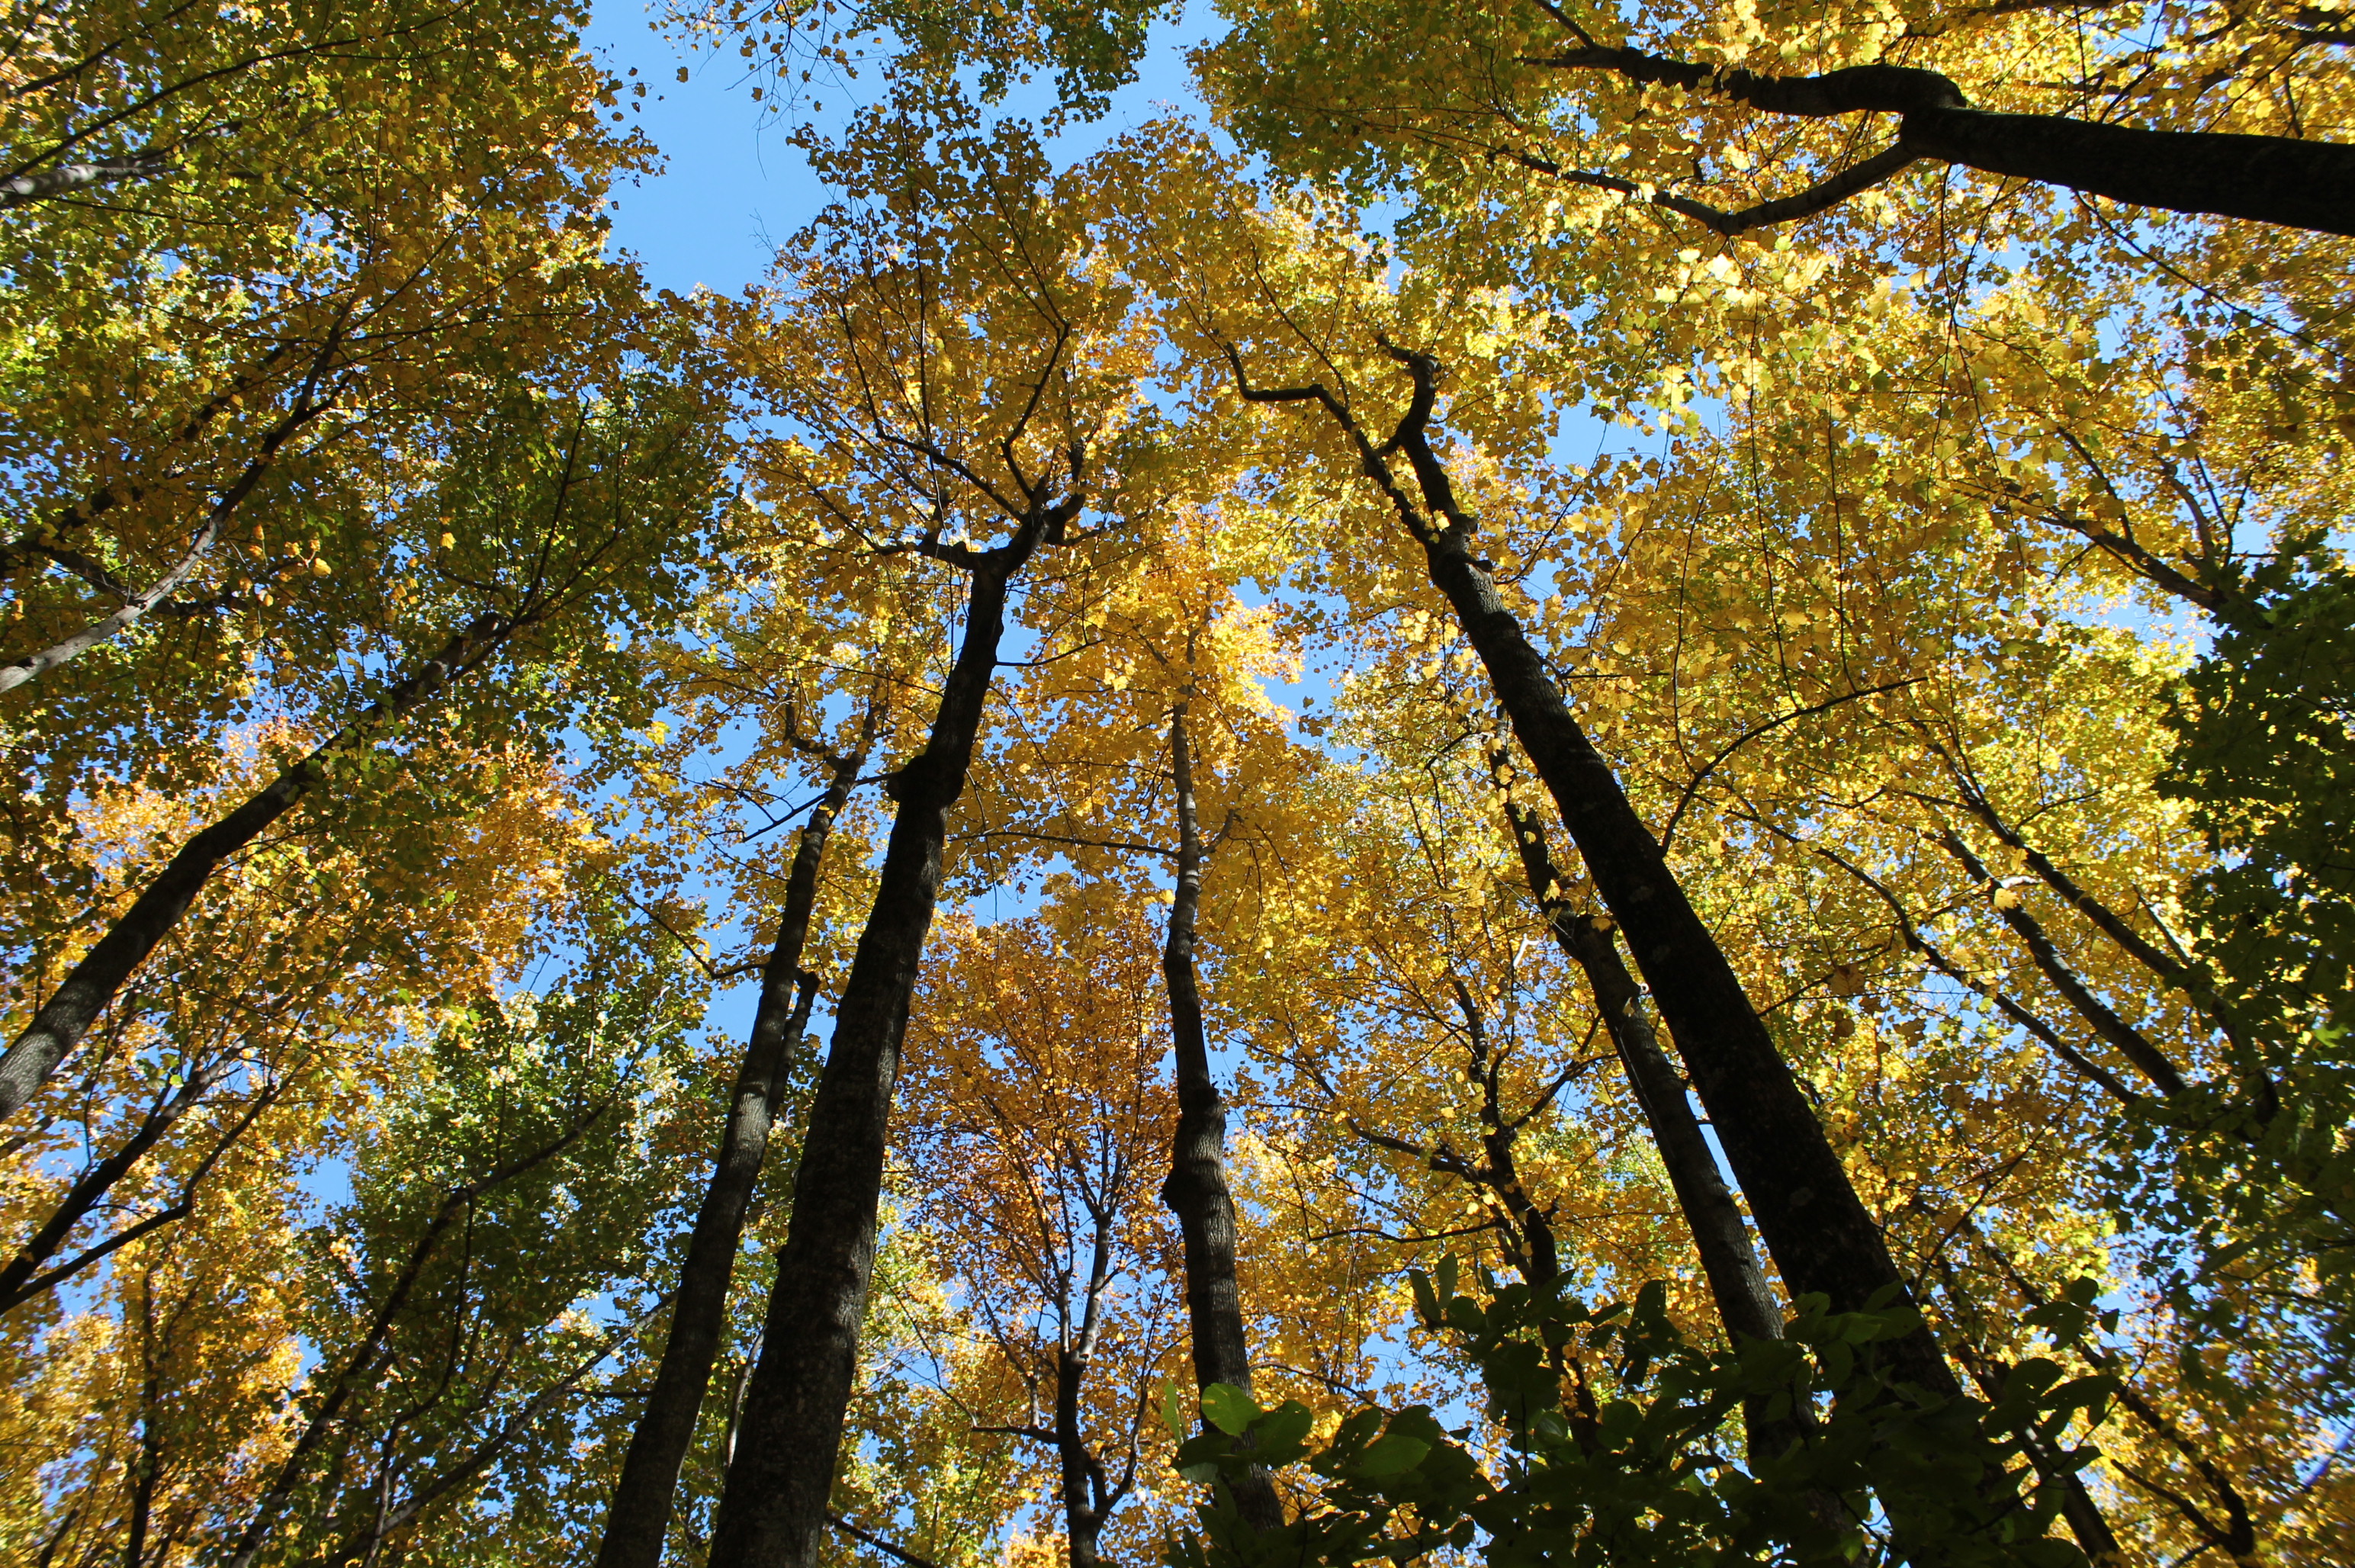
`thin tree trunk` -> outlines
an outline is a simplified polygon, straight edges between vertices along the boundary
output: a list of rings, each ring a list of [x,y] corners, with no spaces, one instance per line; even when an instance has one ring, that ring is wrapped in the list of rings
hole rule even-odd
[[[332,406],[333,400],[313,402],[306,389],[302,399],[266,433],[260,449],[230,486],[217,500],[180,560],[144,592],[127,597],[120,608],[80,631],[0,669],[0,694],[16,688],[120,634],[172,596],[196,571],[214,546],[222,528],[266,474],[282,443]]]
[[[1113,1211],[1106,1205],[1091,1203],[1093,1226],[1091,1268],[1083,1301],[1081,1328],[1074,1341],[1058,1347],[1054,1435],[1067,1534],[1069,1568],[1100,1568],[1100,1533],[1116,1499],[1108,1488],[1101,1462],[1086,1440],[1081,1403],[1102,1327],[1103,1298],[1110,1283],[1113,1245]]]
[[[69,1278],[143,1235],[186,1218],[192,1211],[197,1188],[218,1162],[278,1096],[282,1084],[264,1088],[200,1159],[183,1184],[178,1199],[160,1211],[126,1226],[58,1266],[42,1272],[41,1266],[176,1123],[228,1073],[224,1069],[196,1076],[143,1116],[140,1127],[110,1157],[92,1165],[59,1200],[47,1220],[0,1270],[0,1315],[47,1295]]]
[[[415,1289],[442,1237],[475,1199],[563,1152],[613,1107],[610,1100],[591,1111],[554,1141],[448,1192],[425,1228],[358,1340],[256,1504],[253,1514],[223,1560],[223,1568],[250,1568],[292,1498],[311,1458],[328,1437],[343,1407],[378,1362],[398,1316]]]
[[[2188,1086],[2179,1069],[2165,1053],[2092,992],[2062,959],[2040,923],[2024,908],[1998,909],[1997,912],[2027,946],[2035,965],[2094,1031],[2133,1062],[2163,1095],[2179,1093]],[[2000,889],[2000,883],[1961,838],[1949,829],[1941,831],[1938,840],[1977,882],[1991,890]]]
[[[1209,1065],[1195,955],[1196,933],[1206,852],[1199,822],[1185,702],[1172,709],[1169,741],[1178,832],[1175,885],[1162,964],[1171,1017],[1178,1113],[1171,1146],[1171,1171],[1160,1192],[1180,1224],[1191,1349],[1199,1390],[1220,1382],[1251,1392],[1252,1373],[1237,1277],[1237,1222],[1223,1161],[1225,1119],[1221,1096]],[[1269,1472],[1256,1465],[1230,1483],[1239,1512],[1256,1530],[1277,1530],[1285,1520]]]
[[[0,1119],[16,1114],[45,1083],[114,997],[129,976],[178,923],[219,863],[248,847],[320,782],[331,760],[374,739],[377,733],[436,697],[452,678],[481,663],[522,624],[486,614],[451,639],[440,652],[381,696],[361,714],[223,818],[194,835],[88,953],[0,1060]]]
[[[816,980],[799,966],[815,901],[822,860],[834,821],[851,794],[868,755],[863,746],[856,755],[832,760],[832,779],[799,837],[773,950],[763,968],[760,998],[733,1090],[714,1171],[690,1235],[669,1332],[648,1398],[623,1460],[596,1562],[597,1568],[659,1568],[681,1467],[690,1445],[725,1329],[728,1296],[747,1213],[761,1175],[778,1104],[809,1019]]]
[[[1248,401],[1318,401],[1352,439],[1366,475],[1380,486],[1424,550],[1429,579],[1448,600],[1537,772],[1549,788],[1608,911],[1617,921],[1683,1057],[1771,1254],[1794,1293],[1821,1293],[1835,1311],[1859,1311],[1879,1295],[1889,1306],[1911,1306],[1911,1293],[1803,1093],[1709,929],[1700,919],[1610,768],[1568,709],[1550,667],[1500,599],[1488,569],[1470,554],[1474,520],[1457,505],[1447,473],[1428,443],[1440,367],[1428,356],[1390,349],[1413,379],[1414,399],[1391,440],[1378,447],[1345,405],[1322,385],[1269,390],[1240,389]],[[1924,1327],[1890,1344],[1892,1363],[1902,1376],[1941,1395],[1959,1395],[1959,1383]],[[1386,454],[1404,452],[1423,500],[1418,505],[1393,477]]]
[[[815,1558],[825,1525],[872,1269],[890,1100],[923,944],[936,909],[949,814],[963,792],[1005,629],[1007,586],[1045,537],[1059,532],[1071,505],[1037,503],[1004,546],[969,555],[970,591],[965,628],[924,749],[895,774],[887,791],[898,804],[873,902],[837,1007],[836,1031],[813,1105],[795,1182],[792,1213],[740,1427],[737,1457],[727,1477],[708,1561],[711,1568],[806,1568]]]
[[[2022,1434],[2027,1455],[2045,1483],[2062,1487],[2062,1514],[2094,1568],[2121,1568],[2125,1555],[2113,1530],[2076,1469],[2068,1469],[2051,1442],[2031,1432]],[[2013,1368],[2000,1359],[1982,1353],[1966,1330],[1956,1338],[1957,1357],[1989,1402],[2000,1402]],[[1948,1258],[1936,1260],[1949,1301],[1966,1317],[1983,1323],[1985,1318],[1962,1287],[1958,1272]]]
[[[0,211],[126,180],[165,178],[174,169],[167,152],[144,150],[115,157],[63,163],[44,170],[0,180]]]
[[[338,1568],[356,1561],[368,1561],[387,1540],[416,1521],[431,1505],[474,1483],[563,1397],[575,1392],[581,1383],[668,1305],[666,1297],[616,1330],[591,1354],[575,1362],[564,1376],[540,1392],[461,1459],[417,1485],[399,1505],[391,1505],[388,1497],[377,1520],[321,1559],[314,1559],[304,1568]]]
[[[156,1425],[157,1407],[160,1402],[160,1378],[155,1362],[154,1297],[155,1270],[150,1265],[142,1280],[142,1325],[141,1344],[143,1372],[139,1431],[124,1555],[124,1568],[142,1568],[162,1460],[160,1435]]]
[[[1568,885],[1553,863],[1538,814],[1507,795],[1504,807],[1535,898],[1559,946],[1584,973],[1686,1220],[1729,1340],[1781,1339],[1782,1313],[1732,1192],[1725,1183],[1677,1067],[1660,1044],[1643,1008],[1640,990],[1620,957],[1614,935],[1572,908],[1559,891]]]

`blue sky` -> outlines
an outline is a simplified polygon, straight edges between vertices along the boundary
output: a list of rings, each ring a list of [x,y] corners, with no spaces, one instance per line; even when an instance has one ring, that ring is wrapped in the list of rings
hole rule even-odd
[[[773,248],[819,211],[826,194],[788,140],[785,129],[754,103],[733,47],[688,54],[652,28],[645,0],[597,0],[585,41],[611,71],[625,77],[633,68],[652,86],[639,122],[666,158],[663,172],[618,189],[613,235],[618,247],[638,255],[652,286],[685,293],[699,284],[731,293],[763,276]],[[1056,151],[1068,160],[1082,157],[1114,135],[1153,118],[1199,107],[1183,58],[1185,48],[1213,19],[1206,4],[1156,26],[1138,80],[1118,93],[1103,120],[1060,138]],[[823,123],[839,123],[851,106],[829,91]],[[685,84],[676,79],[681,66],[691,73]],[[852,88],[873,85],[872,73]]]

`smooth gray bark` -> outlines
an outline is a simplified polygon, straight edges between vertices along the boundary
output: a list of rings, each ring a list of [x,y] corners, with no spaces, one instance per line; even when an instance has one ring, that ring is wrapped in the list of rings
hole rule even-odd
[[[153,151],[143,152],[99,159],[69,161],[46,169],[0,180],[0,211],[123,181],[166,177],[174,169],[168,155]]]

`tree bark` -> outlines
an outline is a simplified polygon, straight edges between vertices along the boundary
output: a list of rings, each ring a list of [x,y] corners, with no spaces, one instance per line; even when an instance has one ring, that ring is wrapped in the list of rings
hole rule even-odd
[[[1100,1540],[1103,1526],[1125,1488],[1111,1488],[1100,1459],[1086,1439],[1081,1403],[1101,1330],[1104,1297],[1111,1277],[1114,1211],[1107,1204],[1091,1203],[1093,1232],[1090,1274],[1082,1303],[1081,1327],[1057,1349],[1055,1426],[1053,1430],[1067,1533],[1069,1568],[1101,1568]]]
[[[1735,1198],[1725,1182],[1676,1066],[1659,1042],[1644,1011],[1640,990],[1620,957],[1614,936],[1599,923],[1573,909],[1559,891],[1568,884],[1553,863],[1538,814],[1507,796],[1504,806],[1533,893],[1557,944],[1585,976],[1689,1226],[1729,1341],[1781,1339],[1783,1312],[1754,1249]]]
[[[832,760],[832,777],[798,840],[773,950],[763,968],[760,998],[736,1080],[711,1180],[691,1232],[668,1335],[651,1390],[623,1463],[596,1562],[597,1568],[659,1568],[680,1468],[689,1447],[724,1332],[728,1295],[747,1213],[761,1175],[778,1101],[809,1019],[816,979],[799,966],[815,901],[819,872],[834,820],[850,795],[868,754],[863,747],[856,755]]]
[[[333,399],[313,402],[307,388],[295,405],[267,432],[260,449],[229,487],[219,496],[181,560],[145,592],[127,598],[116,611],[76,633],[15,663],[0,667],[0,694],[14,689],[110,639],[168,600],[197,570],[216,542],[220,530],[269,469],[285,442],[333,406]]]
[[[0,211],[126,180],[165,178],[174,171],[168,153],[146,149],[137,153],[101,159],[68,162],[43,170],[0,180]]]
[[[485,614],[452,638],[442,650],[378,698],[361,714],[227,816],[193,837],[93,946],[0,1060],[0,1119],[13,1115],[27,1103],[74,1048],[132,974],[180,920],[219,863],[246,848],[311,791],[336,756],[357,749],[383,730],[438,695],[452,678],[481,663],[525,623]]]
[[[815,1561],[826,1519],[871,1274],[890,1102],[922,950],[936,909],[949,813],[962,794],[1004,633],[1008,584],[1044,539],[1057,534],[1076,506],[1034,502],[1007,543],[985,552],[961,551],[971,582],[965,629],[924,749],[895,774],[887,791],[898,804],[873,902],[837,1007],[836,1031],[809,1117],[784,1245],[714,1531],[709,1568],[805,1568]]]
[[[1178,1113],[1171,1147],[1171,1169],[1160,1195],[1180,1222],[1190,1343],[1199,1390],[1221,1382],[1251,1392],[1252,1373],[1237,1277],[1237,1223],[1223,1161],[1225,1122],[1222,1099],[1209,1062],[1195,954],[1196,933],[1206,854],[1198,816],[1186,703],[1179,702],[1171,714],[1169,742],[1178,837],[1175,885],[1162,964],[1171,1017]],[[1229,1484],[1239,1512],[1256,1530],[1274,1530],[1284,1524],[1284,1511],[1267,1470],[1255,1466]]]
[[[1389,441],[1377,448],[1346,405],[1323,386],[1240,391],[1250,401],[1318,401],[1353,441],[1365,475],[1380,486],[1424,551],[1429,579],[1449,602],[1539,775],[1548,786],[1608,912],[1617,922],[1683,1056],[1770,1253],[1794,1293],[1820,1293],[1836,1311],[1859,1311],[1878,1295],[1892,1306],[1912,1306],[1913,1297],[1808,1102],[1710,931],[1700,919],[1610,768],[1568,709],[1550,668],[1497,594],[1489,569],[1470,554],[1475,521],[1457,505],[1447,473],[1428,443],[1440,367],[1430,357],[1391,347],[1389,351],[1413,378],[1413,400]],[[1900,1375],[1942,1395],[1959,1396],[1959,1382],[1924,1327],[1889,1345]],[[1402,451],[1413,468],[1421,505],[1394,478],[1387,457]]]
[[[2274,136],[2154,131],[2050,116],[1940,107],[1908,112],[1901,123],[1901,146],[1986,172],[2068,187],[2125,202],[2191,214],[2238,218],[2340,235],[2355,235],[2355,146]]]
[[[1998,916],[2019,936],[2040,971],[2094,1031],[2133,1062],[2163,1095],[2179,1094],[2188,1086],[2179,1069],[2165,1053],[2092,992],[2066,964],[2041,925],[2024,908],[1997,908]],[[1997,891],[2002,885],[1955,832],[1944,828],[1937,838],[1977,884]]]
[[[1854,67],[1807,77],[1770,77],[1620,48],[1600,48],[1588,38],[1587,47],[1538,62],[1563,69],[1607,69],[1631,80],[1673,84],[1735,100],[1768,112],[1814,117],[1879,112],[1901,115],[1899,149],[1992,173],[2173,211],[2244,219],[2341,235],[2355,235],[2355,145],[2266,135],[2150,130],[2047,115],[1971,109],[1956,83],[1934,70],[1881,65]]]

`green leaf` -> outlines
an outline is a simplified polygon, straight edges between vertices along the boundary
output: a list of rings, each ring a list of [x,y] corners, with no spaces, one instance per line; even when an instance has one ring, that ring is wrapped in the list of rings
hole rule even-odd
[[[1203,1389],[1200,1402],[1204,1415],[1216,1428],[1231,1436],[1241,1436],[1263,1413],[1248,1393],[1232,1385],[1213,1382]]]
[[[1418,1466],[1430,1451],[1430,1445],[1423,1440],[1402,1434],[1394,1433],[1383,1436],[1369,1445],[1359,1457],[1355,1468],[1361,1477],[1378,1479],[1401,1475]]]

